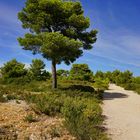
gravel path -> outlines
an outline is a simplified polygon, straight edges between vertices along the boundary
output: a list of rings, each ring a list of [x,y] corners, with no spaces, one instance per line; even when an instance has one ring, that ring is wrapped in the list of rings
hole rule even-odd
[[[109,130],[107,130],[112,140],[140,140],[140,95],[137,94],[132,91],[130,91],[124,90],[124,89],[113,84],[111,84],[109,88],[109,90],[105,91],[104,96],[103,113],[105,116],[106,117],[105,122],[105,127]]]

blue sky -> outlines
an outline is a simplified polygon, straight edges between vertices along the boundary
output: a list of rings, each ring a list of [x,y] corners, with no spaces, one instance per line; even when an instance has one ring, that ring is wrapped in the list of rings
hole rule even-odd
[[[128,69],[134,72],[134,75],[140,75],[140,17],[139,12],[140,14],[140,1],[138,0],[81,0],[83,7],[85,11],[85,16],[90,17],[91,23],[90,29],[96,29],[99,31],[98,35],[98,39],[92,50],[88,51],[85,51],[84,55],[78,59],[75,63],[87,63],[94,72],[98,70],[107,71],[109,70],[112,71],[115,69],[119,69],[123,71]],[[25,31],[21,27],[20,21],[18,21],[17,16],[18,11],[20,11],[24,5],[24,0],[20,1],[16,0],[0,0],[0,66],[2,66],[5,62],[14,58],[24,63],[28,66],[33,58],[43,58],[38,55],[34,56],[30,52],[22,50],[17,41],[17,37],[24,35]],[[61,68],[66,69],[70,69],[71,66],[67,66],[63,64],[57,66],[59,70]],[[44,60],[47,66],[47,69],[50,70],[51,66],[50,61]]]

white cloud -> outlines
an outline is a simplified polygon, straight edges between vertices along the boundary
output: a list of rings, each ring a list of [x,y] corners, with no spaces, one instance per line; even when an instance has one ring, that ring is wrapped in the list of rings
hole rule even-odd
[[[122,43],[123,47],[124,45],[127,50],[127,53],[129,50],[129,54],[133,54],[138,55],[140,54],[140,35],[125,35],[127,36],[123,36],[121,39],[121,45]]]
[[[94,57],[98,57],[112,61],[113,61],[114,64],[120,63],[120,65],[128,65],[128,69],[130,65],[135,67],[139,67],[140,69],[140,55],[139,57],[140,51],[140,42],[139,37],[140,39],[140,34],[135,34],[135,35],[131,32],[125,31],[125,29],[118,32],[109,32],[101,36],[100,34],[98,37],[97,43],[93,46],[95,46],[93,50],[86,52],[88,53]]]

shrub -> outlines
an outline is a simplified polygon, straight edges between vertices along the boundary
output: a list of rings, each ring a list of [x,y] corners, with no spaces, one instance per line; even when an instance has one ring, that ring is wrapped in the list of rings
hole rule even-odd
[[[59,96],[55,94],[35,94],[33,95],[31,94],[26,96],[26,100],[31,103],[33,103],[36,105],[34,106],[36,111],[39,112],[43,113],[47,115],[53,116],[59,113],[60,113],[61,108],[63,104],[63,99],[64,101],[63,97]]]
[[[104,79],[104,80],[100,78],[96,78],[98,79],[95,79],[95,83],[93,84],[94,88],[96,88],[98,90],[102,90],[103,91],[107,89],[108,89],[109,85],[109,80],[108,79]]]
[[[70,78],[71,79],[76,80],[89,81],[93,81],[93,72],[90,70],[88,65],[86,64],[73,64],[71,69],[70,72],[70,76],[69,74]]]
[[[3,94],[0,93],[0,102],[6,102],[7,101]]]
[[[61,135],[60,128],[58,127],[54,127],[54,125],[51,129],[50,133],[52,138],[61,137]]]
[[[67,70],[60,69],[58,70],[57,71],[57,75],[60,79],[64,79],[68,77],[69,75],[69,71]]]
[[[10,94],[6,96],[8,100],[13,100],[18,98],[17,95],[11,94]]]
[[[19,62],[15,59],[14,59],[10,61],[4,64],[4,65],[1,69],[2,77],[3,75],[4,79],[15,78],[20,77],[26,75],[27,71],[24,67],[25,67],[25,65]]]
[[[124,87],[125,90],[135,90],[136,86],[134,83],[125,83],[127,84],[123,84],[122,87]]]
[[[96,91],[91,85],[94,83],[88,83],[90,82],[80,81],[61,81],[59,88],[60,86],[60,88],[56,90],[51,90],[50,83],[50,81],[46,82],[33,81],[28,84],[22,85],[11,84],[2,86],[1,84],[0,87],[0,92],[4,95],[6,95],[8,99],[23,99],[27,101],[35,112],[40,114],[43,113],[51,116],[58,115],[61,113],[60,115],[65,118],[65,124],[69,131],[80,140],[91,140],[89,139],[98,140],[106,140],[106,137],[102,131],[99,126],[101,125],[102,121],[102,111],[99,105],[100,101],[99,99],[101,99],[103,91],[101,90]],[[30,114],[25,117],[26,122],[33,122],[34,120],[34,116]],[[55,128],[53,132],[52,132],[54,136],[58,136],[58,134]]]
[[[139,94],[140,94],[140,86],[136,88],[135,91]]]
[[[37,121],[32,114],[27,114],[29,115],[25,116],[24,121],[29,122],[29,123],[36,122]]]
[[[26,84],[25,84],[23,88],[27,91],[32,92],[45,92],[50,90],[51,88],[50,83],[49,85],[50,81],[43,82],[41,81],[31,81],[30,83]]]
[[[48,78],[50,78],[50,73],[45,70],[45,64],[42,60],[38,59],[33,59],[32,62],[31,66],[30,64],[31,68],[30,66],[30,72],[32,76],[32,78],[38,81],[44,81]]]
[[[97,135],[100,131],[98,126],[101,124],[102,120],[102,119],[101,115],[102,111],[98,103],[97,103],[92,100],[86,99],[74,98],[76,99],[70,98],[66,100],[65,101],[64,106],[62,109],[62,113],[65,119],[65,124],[68,130],[75,136],[79,139],[82,140],[91,140],[89,139],[99,140],[99,135]]]
[[[31,83],[31,78],[27,75],[29,74],[26,75],[21,77],[15,78],[9,78],[5,80],[5,84],[9,84],[22,85],[29,84],[30,81]]]

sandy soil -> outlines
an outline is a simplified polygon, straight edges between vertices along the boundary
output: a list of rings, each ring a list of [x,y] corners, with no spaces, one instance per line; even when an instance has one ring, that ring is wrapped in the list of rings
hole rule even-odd
[[[112,140],[140,140],[140,95],[137,94],[132,91],[130,91],[124,90],[124,89],[113,84],[111,84],[109,90],[105,91],[104,96],[103,113],[105,116],[106,117],[105,122],[105,127],[109,130],[107,130]]]

